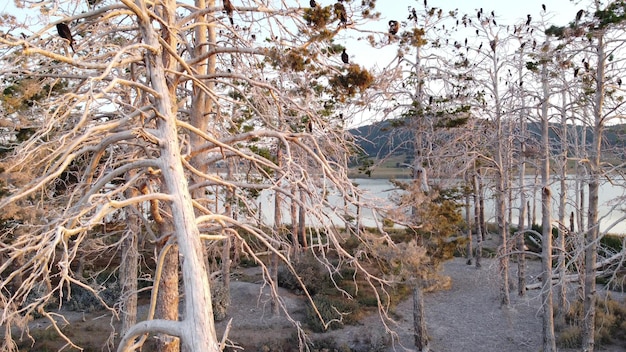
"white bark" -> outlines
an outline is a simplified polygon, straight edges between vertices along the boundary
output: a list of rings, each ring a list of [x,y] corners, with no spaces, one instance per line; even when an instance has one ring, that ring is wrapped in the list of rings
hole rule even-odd
[[[541,74],[542,90],[543,96],[541,110],[541,139],[542,149],[541,172],[542,191],[541,193],[542,215],[542,280],[544,285],[542,288],[542,314],[543,352],[549,352],[556,351],[556,342],[554,330],[553,302],[552,281],[552,230],[551,215],[552,205],[550,182],[550,151],[548,109],[550,94],[548,79],[549,81],[546,59],[542,66]]]
[[[147,68],[152,89],[160,95],[154,98],[155,109],[161,114],[157,123],[160,153],[159,161],[165,186],[171,194],[172,199],[170,203],[174,233],[182,260],[182,271],[185,299],[183,320],[179,323],[165,324],[173,331],[161,331],[181,338],[181,349],[185,352],[200,351],[215,352],[220,351],[213,319],[210,285],[202,252],[202,245],[189,190],[182,162],[176,122],[176,107],[172,102],[165,76],[158,36],[151,24],[145,4],[139,0],[137,6],[127,1],[123,1],[137,14],[140,29],[144,41],[149,47],[145,54],[147,58]],[[124,339],[130,340],[135,329],[131,329]],[[119,351],[124,351],[124,347],[121,343]]]
[[[605,50],[603,34],[599,34],[597,39],[596,50],[597,48],[596,87],[593,107],[594,123],[593,140],[591,148],[589,161],[591,172],[589,183],[588,218],[587,219],[589,228],[585,236],[585,267],[583,313],[585,317],[583,321],[583,349],[588,352],[593,352],[595,347],[595,326],[596,304],[597,297],[596,292],[596,267],[599,233],[599,216],[598,212],[599,200],[599,188],[601,173],[601,151],[602,135],[604,128],[604,113],[603,109],[605,88]]]

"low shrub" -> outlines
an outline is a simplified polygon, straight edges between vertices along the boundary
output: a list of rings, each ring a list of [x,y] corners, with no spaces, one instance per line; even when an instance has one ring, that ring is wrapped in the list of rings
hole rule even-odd
[[[297,262],[292,264],[295,270],[295,274],[300,278],[306,287],[309,294],[314,295],[319,292],[321,292],[326,288],[332,286],[332,282],[331,282],[326,269],[313,255],[307,253]],[[278,284],[279,286],[295,292],[301,292],[303,289],[298,281],[296,276],[289,268],[284,265],[281,265],[278,270]]]
[[[595,340],[598,345],[606,344],[616,341],[614,340],[626,341],[626,304],[608,297],[605,299],[601,299],[596,302],[595,331]],[[583,303],[577,300],[570,308],[565,317],[567,325],[563,326],[558,333],[557,340],[559,347],[568,348],[577,348],[581,346],[581,331],[583,312]]]
[[[305,321],[310,329],[315,332],[323,332],[329,329],[332,330],[341,328],[347,324],[352,324],[357,321],[355,312],[359,310],[358,304],[351,300],[341,297],[332,297],[324,295],[317,295],[312,299],[323,321],[322,322],[311,305],[307,306]]]
[[[558,333],[556,341],[557,346],[561,348],[569,348],[573,349],[581,347],[582,342],[582,334],[580,326],[568,326]]]

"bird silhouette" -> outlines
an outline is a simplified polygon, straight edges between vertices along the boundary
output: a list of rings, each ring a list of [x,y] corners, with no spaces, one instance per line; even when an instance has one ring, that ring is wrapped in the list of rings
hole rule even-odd
[[[546,6],[547,5],[543,4],[541,5],[544,12],[546,11]]]
[[[317,6],[316,1],[314,0],[310,0],[310,4],[309,2],[311,8],[313,8]]]
[[[347,54],[345,49],[343,49],[343,51],[341,55],[341,60],[342,58],[343,63],[347,64],[349,63],[349,59],[348,54]]]
[[[388,24],[389,24],[389,32],[391,35],[395,35],[398,33],[399,29],[399,24],[398,22],[394,20],[390,20]]]
[[[344,5],[340,2],[339,2],[334,5],[334,11],[337,17],[339,18],[340,22],[340,23],[345,24],[347,23],[347,18],[346,11]]]
[[[577,67],[574,69],[574,77],[577,77],[578,74],[580,69],[581,68]]]
[[[529,13],[527,16],[526,26],[530,25],[531,21],[531,16]]]
[[[584,13],[584,9],[583,11],[582,9],[577,12],[575,20],[576,24],[578,24],[578,23],[581,19]]]
[[[223,5],[224,9],[228,16],[230,21],[231,25],[234,25],[233,16],[234,11],[234,7],[230,1],[231,0],[223,0]]]
[[[65,39],[68,41],[71,48],[75,54],[75,50],[73,46],[74,41],[72,36],[71,31],[67,24],[63,23],[58,23],[56,26],[58,33],[60,37]]]

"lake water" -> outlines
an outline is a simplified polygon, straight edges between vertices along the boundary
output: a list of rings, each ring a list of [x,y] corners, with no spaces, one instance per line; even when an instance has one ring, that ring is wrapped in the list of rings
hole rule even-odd
[[[362,203],[369,205],[361,208],[360,222],[363,226],[372,227],[376,226],[376,220],[382,221],[384,210],[397,207],[389,197],[399,192],[387,179],[358,178],[352,180],[364,193]],[[599,198],[600,204],[601,230],[619,234],[626,234],[626,186],[624,182],[612,184],[604,181],[601,186]],[[263,219],[268,224],[273,224],[273,196],[271,191],[263,191],[259,198],[261,205]],[[568,182],[568,189],[566,212],[566,224],[569,224],[569,213],[575,209],[576,198],[573,188],[573,182]],[[487,221],[493,222],[495,215],[493,198],[488,192],[485,205]],[[557,220],[559,186],[556,181],[551,185],[553,198],[553,220]],[[331,204],[335,205],[344,212],[343,202],[336,196],[330,195],[328,198]],[[541,215],[540,192],[536,191],[537,202],[536,207],[536,220],[540,221]],[[339,216],[333,216],[331,211],[331,217],[326,221],[331,221],[337,225],[343,227],[344,223]],[[518,216],[519,201],[515,199],[513,205],[513,218],[515,223]],[[525,181],[527,188],[534,183],[534,177],[528,177]],[[527,200],[531,202],[531,212],[533,191],[526,191]],[[312,219],[307,219],[308,225],[319,225],[320,221]],[[356,207],[348,206],[347,211],[352,214],[356,214]],[[283,220],[288,223],[288,209],[285,209]],[[585,187],[585,206],[587,203],[588,192]]]

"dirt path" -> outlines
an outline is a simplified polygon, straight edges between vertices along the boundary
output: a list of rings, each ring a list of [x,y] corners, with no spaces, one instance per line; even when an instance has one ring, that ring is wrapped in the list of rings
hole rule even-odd
[[[528,292],[526,297],[521,298],[516,295],[514,289],[511,295],[511,304],[509,308],[501,307],[499,295],[499,279],[495,261],[483,260],[483,267],[479,269],[465,264],[465,259],[456,258],[444,264],[444,274],[452,277],[452,286],[450,290],[425,294],[426,316],[432,351],[441,352],[468,351],[497,352],[538,351],[541,345],[541,316],[538,292]],[[412,311],[412,300],[404,301],[397,310],[406,313],[401,325],[401,343],[405,346],[413,346]],[[537,262],[530,265],[535,267]]]

